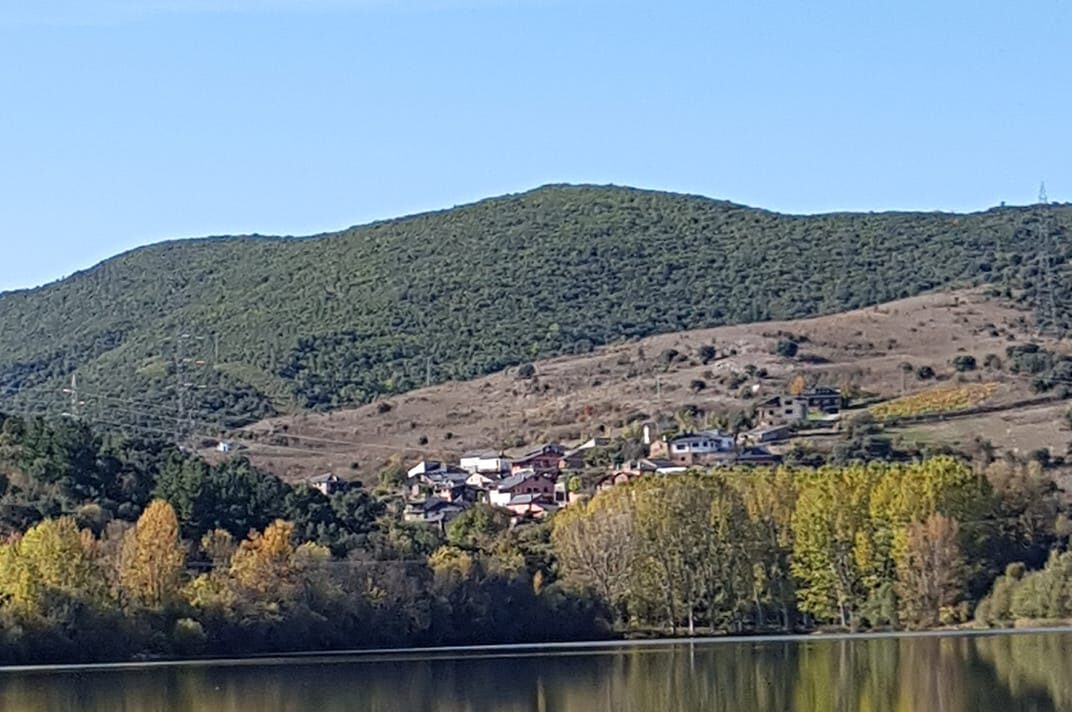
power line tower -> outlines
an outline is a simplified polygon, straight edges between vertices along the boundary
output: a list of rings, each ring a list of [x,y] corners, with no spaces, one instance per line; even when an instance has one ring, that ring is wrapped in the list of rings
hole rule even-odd
[[[1045,182],[1040,184],[1037,208],[1036,233],[1036,248],[1040,257],[1039,302],[1039,334],[1047,328],[1057,331],[1058,325],[1057,300],[1054,273],[1057,269],[1057,260],[1058,246],[1051,220],[1051,214]]]
[[[192,381],[190,365],[203,366],[207,363],[203,359],[195,358],[190,355],[189,346],[191,342],[201,342],[205,341],[205,336],[194,336],[185,331],[181,330],[174,336],[173,363],[176,381],[175,386],[175,411],[174,438],[177,445],[192,430],[194,413],[191,408],[192,404],[191,391],[199,386]]]
[[[63,392],[69,396],[69,410],[63,413],[63,415],[76,419],[80,418],[80,407],[81,403],[79,399],[77,374],[72,373],[70,379],[70,383],[69,387],[63,389]]]

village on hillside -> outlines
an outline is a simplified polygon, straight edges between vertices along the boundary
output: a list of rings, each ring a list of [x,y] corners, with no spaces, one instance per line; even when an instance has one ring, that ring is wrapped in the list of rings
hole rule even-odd
[[[757,427],[736,434],[717,429],[682,432],[671,421],[651,421],[641,424],[639,442],[596,437],[569,448],[557,442],[546,443],[512,454],[493,449],[467,451],[455,463],[424,458],[407,469],[404,481],[405,499],[403,520],[443,527],[474,504],[481,503],[508,510],[516,522],[536,521],[604,490],[640,477],[674,475],[691,469],[739,466],[770,466],[780,464],[783,457],[772,450],[801,432],[837,428],[844,403],[843,394],[836,388],[819,387],[793,394],[777,395],[757,404]],[[333,472],[309,478],[306,483],[329,496],[347,488],[348,482]]]

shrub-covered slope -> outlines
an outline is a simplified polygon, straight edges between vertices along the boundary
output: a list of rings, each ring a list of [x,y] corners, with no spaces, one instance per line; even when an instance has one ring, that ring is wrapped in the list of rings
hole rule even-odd
[[[162,424],[180,413],[194,419],[225,417],[232,423],[291,407],[319,408],[361,402],[433,381],[470,378],[541,356],[584,351],[609,341],[697,327],[836,312],[958,283],[989,281],[1052,312],[1037,286],[1055,283],[1058,314],[1068,302],[1067,279],[1040,280],[1039,265],[1067,263],[1072,207],[1000,208],[977,214],[903,213],[788,216],[700,197],[614,187],[548,186],[530,192],[308,238],[227,237],[170,242],[137,249],[45,287],[0,295],[0,405],[18,409],[67,399],[62,386],[77,372],[83,408],[111,406],[112,417],[155,418]]]

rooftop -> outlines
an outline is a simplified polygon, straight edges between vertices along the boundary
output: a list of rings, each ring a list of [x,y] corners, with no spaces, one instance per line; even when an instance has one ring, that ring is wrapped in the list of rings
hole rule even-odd
[[[481,450],[474,450],[465,452],[461,455],[461,459],[478,458],[496,459],[504,457],[504,454],[500,451],[493,449],[483,449]]]

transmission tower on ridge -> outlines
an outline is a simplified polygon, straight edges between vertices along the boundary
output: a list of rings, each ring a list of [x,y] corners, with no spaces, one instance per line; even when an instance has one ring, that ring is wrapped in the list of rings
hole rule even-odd
[[[174,428],[174,436],[176,444],[180,443],[183,437],[189,433],[193,425],[194,412],[191,391],[199,386],[190,380],[192,376],[188,367],[192,365],[200,367],[206,365],[206,360],[199,358],[195,358],[189,355],[187,346],[190,341],[201,342],[205,340],[205,336],[194,336],[185,331],[181,330],[175,336],[173,355],[176,382],[175,401],[176,414]]]
[[[1049,201],[1044,180],[1040,185],[1038,200],[1038,218],[1036,222],[1036,247],[1040,256],[1040,291],[1039,298],[1040,316],[1045,313],[1045,321],[1040,317],[1039,330],[1040,334],[1046,327],[1057,330],[1058,320],[1054,276],[1056,265],[1055,257],[1058,247],[1050,221]]]

